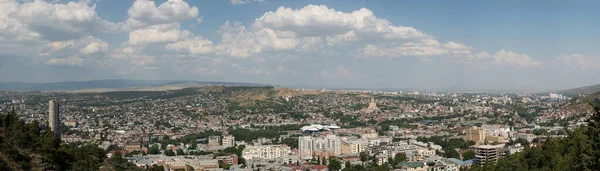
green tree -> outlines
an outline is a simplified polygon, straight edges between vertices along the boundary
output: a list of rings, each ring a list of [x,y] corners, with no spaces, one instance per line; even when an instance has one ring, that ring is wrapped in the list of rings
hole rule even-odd
[[[361,161],[364,163],[365,162],[368,160],[369,156],[366,152],[360,152],[359,156]]]
[[[468,160],[475,159],[475,152],[473,150],[469,150],[465,152],[462,154],[463,159],[461,160]]]
[[[176,150],[178,156],[179,155],[185,155],[185,152],[180,148]]]
[[[335,157],[333,156],[329,158],[329,164],[327,166],[329,170],[333,171],[337,171],[341,169],[341,165],[340,161]]]
[[[175,156],[176,155],[174,151],[170,150],[165,150],[164,153],[164,155],[169,156]]]

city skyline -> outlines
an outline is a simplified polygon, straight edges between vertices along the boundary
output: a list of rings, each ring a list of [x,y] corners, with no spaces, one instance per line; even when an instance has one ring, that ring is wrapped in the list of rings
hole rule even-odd
[[[589,1],[566,2],[560,1],[528,2],[514,1],[490,2],[469,1],[453,2],[401,1],[294,1],[260,0],[186,1],[179,0],[159,1],[37,1],[25,2],[8,0],[1,2],[0,23],[0,81],[5,82],[50,82],[107,79],[184,80],[265,83],[284,86],[303,85],[348,88],[411,88],[432,89],[450,87],[469,89],[556,90],[597,84],[593,78],[600,73],[600,51],[592,46],[600,35],[595,22],[600,16],[594,8],[599,2]]]

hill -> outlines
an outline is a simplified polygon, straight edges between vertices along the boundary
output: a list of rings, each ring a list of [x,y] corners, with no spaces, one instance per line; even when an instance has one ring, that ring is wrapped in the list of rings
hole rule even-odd
[[[576,88],[568,89],[557,92],[559,93],[572,96],[582,95],[586,95],[598,92],[600,92],[600,84],[596,84],[596,85],[587,86]]]
[[[0,91],[63,91],[86,92],[98,92],[121,91],[145,91],[168,90],[178,89],[192,87],[216,85],[239,86],[266,86],[263,84],[228,82],[211,82],[189,81],[175,81],[153,80],[135,80],[113,79],[109,79],[105,80],[74,81],[46,83],[7,82],[0,84]]]
[[[577,113],[588,113],[588,114],[593,112],[593,107],[589,104],[591,103],[596,99],[600,99],[600,92],[596,92],[591,94],[579,96],[574,98],[569,101],[566,107],[566,109],[574,111]]]
[[[295,96],[299,96],[311,94],[317,94],[321,92],[315,91],[299,91],[294,89],[286,88],[278,88],[270,86],[207,86],[203,87],[199,87],[196,91],[203,92],[214,92],[218,93],[227,99],[236,102],[243,104],[248,102],[255,101],[263,101],[271,99],[276,98],[287,96],[291,97]]]

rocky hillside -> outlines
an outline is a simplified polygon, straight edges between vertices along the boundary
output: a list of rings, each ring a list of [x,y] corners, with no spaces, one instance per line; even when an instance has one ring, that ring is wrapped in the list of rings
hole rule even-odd
[[[598,84],[594,85],[588,86],[576,88],[564,90],[557,92],[559,93],[572,96],[582,95],[586,95],[598,92],[600,92],[600,84]]]

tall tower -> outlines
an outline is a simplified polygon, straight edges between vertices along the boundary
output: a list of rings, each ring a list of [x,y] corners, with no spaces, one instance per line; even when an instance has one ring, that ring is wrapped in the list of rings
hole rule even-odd
[[[53,99],[49,101],[49,121],[50,130],[53,131],[57,138],[60,139],[61,134],[60,131],[60,120],[59,107],[59,103]]]

